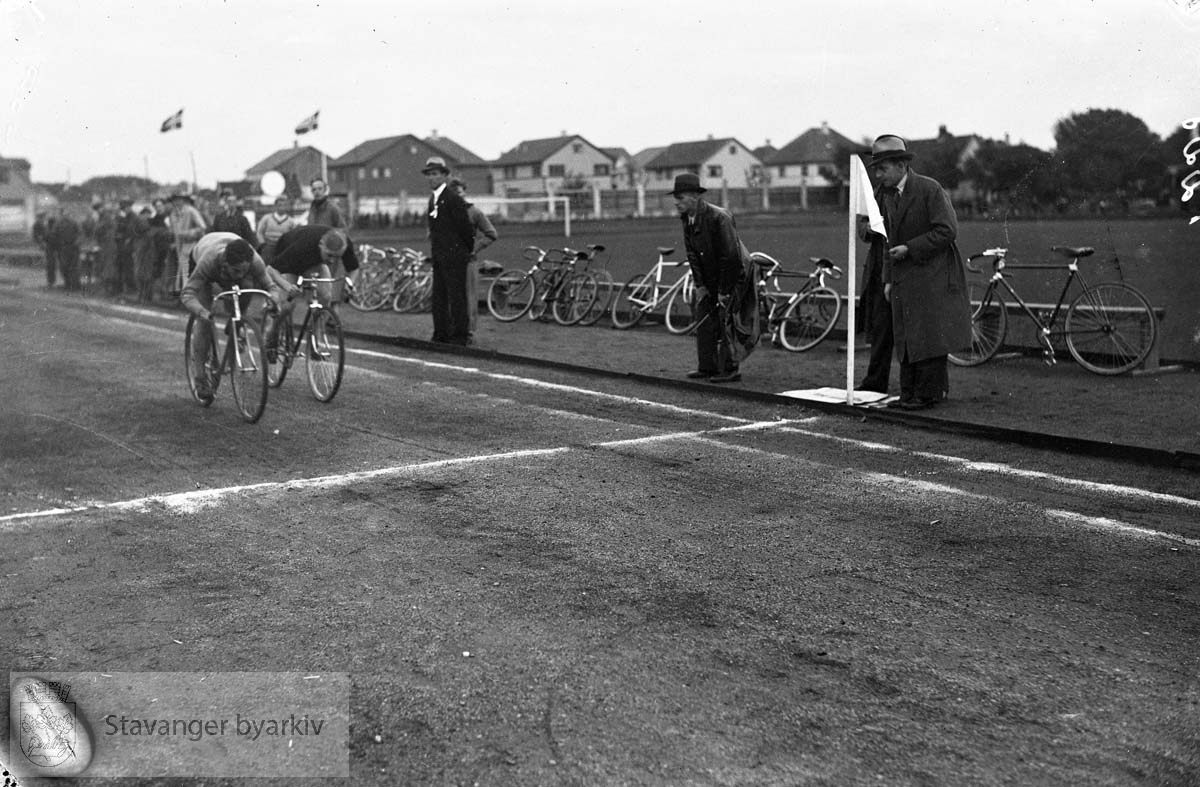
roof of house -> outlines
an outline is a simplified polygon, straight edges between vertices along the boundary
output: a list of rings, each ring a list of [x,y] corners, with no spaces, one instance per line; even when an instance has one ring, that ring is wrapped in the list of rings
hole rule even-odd
[[[839,150],[857,152],[861,152],[866,146],[853,141],[826,125],[808,129],[774,153],[765,163],[775,165],[818,163],[835,163],[835,159],[839,157]]]
[[[914,158],[919,159],[945,147],[950,147],[961,154],[972,141],[979,139],[978,135],[973,134],[961,135],[953,135],[948,132],[946,126],[940,126],[938,136],[931,138],[911,140],[907,140],[908,151],[914,154]]]
[[[766,161],[772,155],[777,152],[777,148],[768,143],[752,150],[752,153],[762,161]]]
[[[23,158],[8,158],[0,156],[0,164],[13,165],[26,170],[32,169],[29,161]]]
[[[715,138],[696,141],[674,143],[668,146],[658,155],[643,163],[645,167],[658,169],[696,166],[702,164],[714,155],[728,143],[733,142],[744,148],[746,147],[733,137]]]
[[[633,155],[632,160],[632,166],[634,170],[644,169],[646,163],[656,157],[667,148],[661,147],[652,147],[646,148]]]
[[[320,151],[316,148],[311,146],[285,148],[278,150],[245,171],[246,177],[252,179],[269,171],[278,169],[294,158],[304,153],[311,151],[320,155]]]
[[[631,161],[631,157],[628,151],[622,147],[605,147],[600,149],[616,163],[623,158],[627,161]]]
[[[426,144],[444,154],[446,158],[451,159],[461,165],[483,165],[488,164],[485,160],[473,152],[448,137],[440,136],[429,136],[423,140]]]
[[[349,166],[363,164],[373,159],[387,149],[403,141],[416,142],[423,142],[411,134],[398,135],[364,141],[336,159],[328,162],[328,166],[334,167]]]
[[[540,163],[561,150],[574,140],[579,140],[598,150],[604,151],[591,143],[580,135],[569,135],[555,137],[522,141],[515,147],[503,153],[499,158],[492,162],[494,166],[510,166]]]

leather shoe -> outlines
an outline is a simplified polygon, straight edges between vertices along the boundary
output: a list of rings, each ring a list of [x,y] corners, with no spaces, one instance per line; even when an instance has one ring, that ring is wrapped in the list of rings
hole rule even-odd
[[[685,378],[692,379],[707,379],[717,374],[714,372],[703,370],[695,370],[687,373]]]
[[[913,399],[906,402],[901,403],[901,408],[908,411],[914,411],[928,409],[933,407],[938,403],[938,399]]]
[[[711,377],[709,381],[713,383],[717,383],[736,382],[741,380],[741,373],[736,371],[720,374]]]
[[[888,408],[898,409],[905,408],[914,400],[910,399],[895,399],[887,402],[885,406]]]

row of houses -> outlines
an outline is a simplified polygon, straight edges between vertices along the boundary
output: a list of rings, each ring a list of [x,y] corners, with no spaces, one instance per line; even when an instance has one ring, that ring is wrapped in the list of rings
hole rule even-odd
[[[298,189],[319,175],[328,181],[331,192],[348,200],[354,213],[421,211],[428,187],[420,171],[427,158],[440,155],[467,185],[475,200],[486,195],[507,198],[536,198],[551,194],[638,190],[661,197],[672,188],[675,177],[684,172],[698,174],[704,187],[713,190],[769,190],[776,193],[792,190],[801,193],[800,207],[809,208],[809,194],[819,203],[837,199],[842,191],[844,167],[850,155],[868,149],[866,141],[856,142],[823,123],[802,133],[780,149],[767,145],[752,149],[734,137],[712,137],[649,148],[632,155],[624,148],[598,146],[580,134],[562,133],[554,137],[523,141],[490,162],[436,131],[425,137],[403,134],[364,141],[342,155],[331,159],[315,147],[299,145],[275,152],[246,171],[243,188],[252,192],[254,183],[267,171],[279,171]],[[960,145],[964,158],[980,143],[976,136],[954,137],[942,127],[937,138],[912,141],[914,152],[927,145]]]

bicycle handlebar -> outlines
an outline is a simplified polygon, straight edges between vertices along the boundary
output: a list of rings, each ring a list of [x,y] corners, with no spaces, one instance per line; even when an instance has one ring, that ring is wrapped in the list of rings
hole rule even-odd
[[[260,289],[244,288],[239,288],[235,286],[233,289],[221,292],[213,297],[214,302],[220,298],[244,295],[250,295],[259,294],[270,298],[270,292]]]

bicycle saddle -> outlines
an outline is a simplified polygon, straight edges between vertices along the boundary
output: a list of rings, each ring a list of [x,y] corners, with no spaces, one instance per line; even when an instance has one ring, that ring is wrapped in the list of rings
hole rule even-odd
[[[1079,247],[1057,246],[1052,246],[1050,250],[1061,254],[1066,257],[1077,258],[1087,257],[1095,253],[1094,247]]]
[[[835,267],[834,263],[829,259],[821,257],[811,257],[810,262],[814,263],[818,267],[827,268],[831,268]]]
[[[759,256],[752,256],[753,263],[758,267],[764,269],[768,269],[774,266],[775,262],[769,259],[765,259]]]
[[[665,247],[661,246],[657,247],[657,251],[664,256],[672,254],[675,250],[675,246]]]
[[[589,244],[588,247],[593,253],[598,253],[604,251],[606,248],[606,246],[602,244]]]

